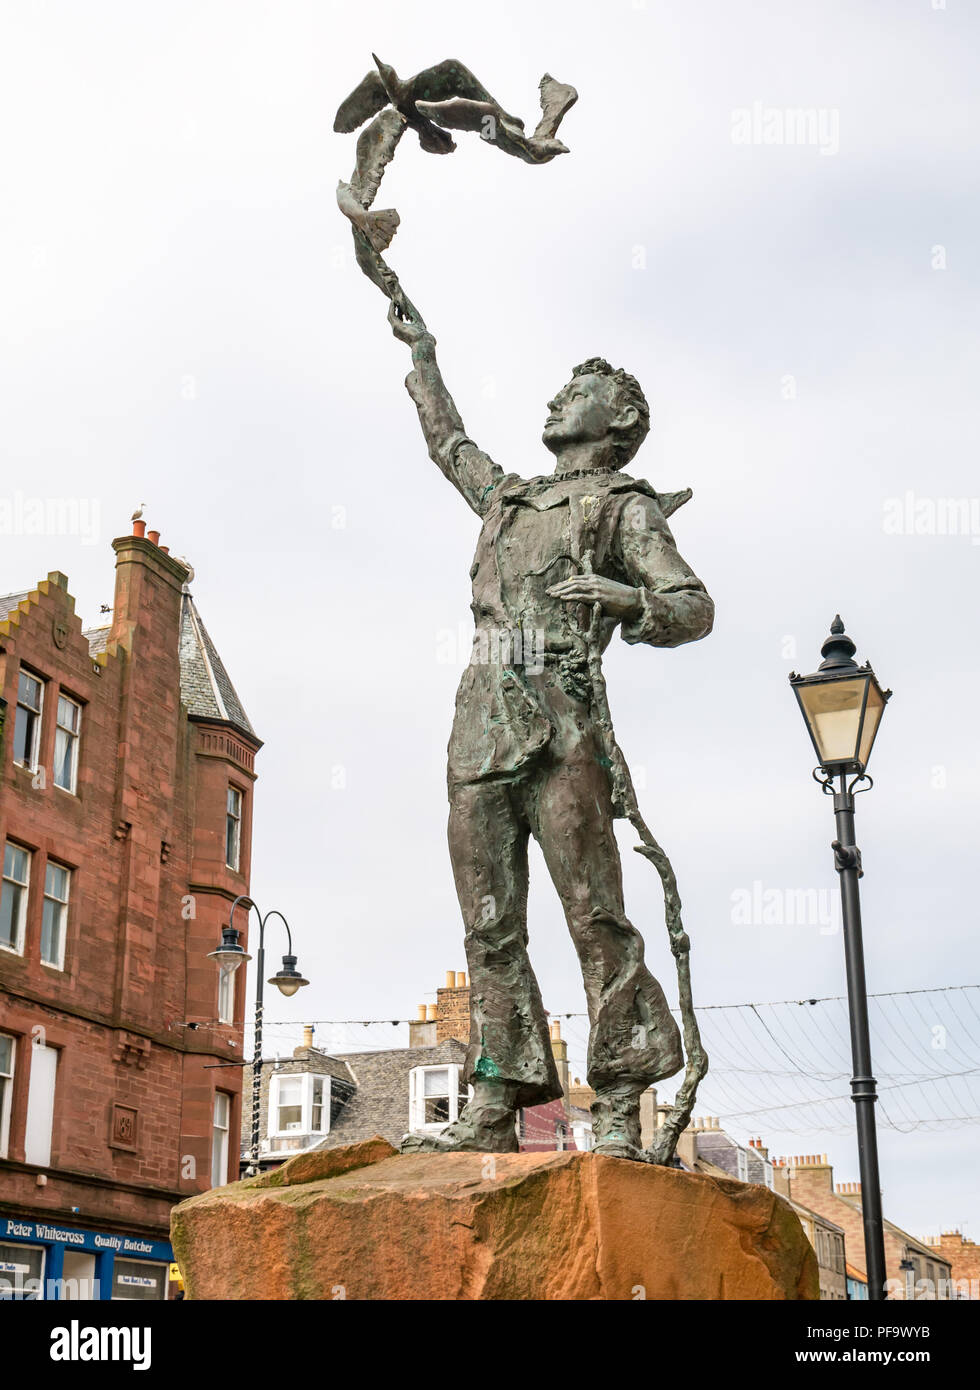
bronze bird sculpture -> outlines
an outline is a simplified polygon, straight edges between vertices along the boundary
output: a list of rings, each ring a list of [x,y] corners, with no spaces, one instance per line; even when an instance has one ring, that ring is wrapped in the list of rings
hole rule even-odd
[[[421,147],[428,152],[443,154],[452,152],[457,146],[448,132],[420,113],[417,107],[417,101],[441,102],[455,97],[489,104],[498,109],[498,103],[465,65],[451,59],[443,61],[407,80],[400,79],[394,69],[372,53],[377,71],[369,72],[339,108],[334,123],[334,131],[348,134],[390,104],[401,114],[405,121],[418,134]],[[522,128],[520,119],[508,116],[508,121]]]
[[[406,128],[414,129],[424,150],[445,155],[457,148],[447,128],[477,131],[484,140],[527,162],[539,165],[568,150],[555,136],[562,118],[577,99],[575,87],[560,83],[546,73],[538,84],[542,115],[532,135],[526,135],[523,120],[506,111],[463,63],[449,58],[403,81],[391,66],[372,54],[376,65],[341,104],[334,119],[334,131],[347,134],[368,123],[358,138],[355,169],[349,181],[337,183],[337,203],[352,225],[356,263],[407,319],[422,320],[380,254],[388,247],[400,222],[396,209],[370,210],[385,171]]]

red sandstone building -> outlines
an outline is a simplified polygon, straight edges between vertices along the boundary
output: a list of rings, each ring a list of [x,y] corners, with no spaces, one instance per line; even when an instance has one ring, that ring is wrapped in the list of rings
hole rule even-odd
[[[111,626],[83,632],[65,576],[55,571],[32,590],[0,597],[0,848],[4,860],[0,898],[0,1292],[9,1296],[149,1298],[167,1297],[169,1214],[174,1202],[237,1176],[242,1070],[215,1065],[242,1058],[245,971],[222,984],[208,953],[216,948],[231,899],[248,890],[256,738],[189,593],[190,572],[137,523],[133,535],[114,541],[116,577]]]

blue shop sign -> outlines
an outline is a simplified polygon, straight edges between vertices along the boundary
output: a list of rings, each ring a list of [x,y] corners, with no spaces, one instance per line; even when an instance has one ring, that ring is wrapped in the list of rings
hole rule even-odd
[[[171,1244],[136,1236],[96,1232],[67,1227],[54,1223],[31,1221],[14,1218],[0,1218],[0,1242],[27,1242],[37,1244],[57,1244],[73,1250],[97,1253],[112,1253],[117,1256],[142,1259],[157,1262],[171,1263],[174,1259]]]

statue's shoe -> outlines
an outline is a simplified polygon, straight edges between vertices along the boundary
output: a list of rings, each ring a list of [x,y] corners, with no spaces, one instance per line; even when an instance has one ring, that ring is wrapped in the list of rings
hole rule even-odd
[[[632,1161],[648,1163],[653,1161],[648,1151],[625,1140],[613,1139],[607,1139],[594,1147],[593,1152],[605,1156],[626,1159]]]
[[[507,1153],[519,1151],[515,1111],[501,1106],[475,1107],[472,1102],[464,1107],[458,1120],[436,1135],[413,1133],[405,1134],[399,1146],[400,1153],[465,1151],[474,1152]]]

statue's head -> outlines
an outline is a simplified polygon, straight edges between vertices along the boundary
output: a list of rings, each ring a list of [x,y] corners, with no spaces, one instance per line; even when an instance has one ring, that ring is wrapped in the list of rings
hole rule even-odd
[[[545,447],[559,456],[569,445],[607,442],[609,446],[609,462],[614,469],[621,469],[632,459],[649,430],[650,424],[649,406],[636,379],[621,369],[614,369],[603,359],[594,357],[574,368],[572,380],[548,403],[549,413],[542,436]]]

